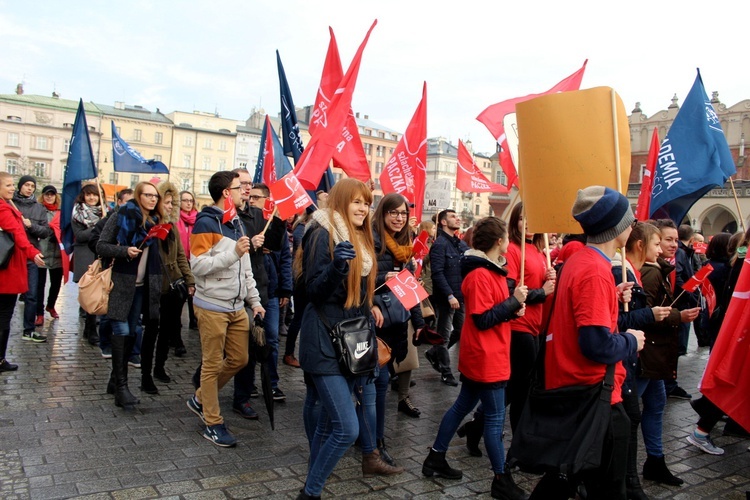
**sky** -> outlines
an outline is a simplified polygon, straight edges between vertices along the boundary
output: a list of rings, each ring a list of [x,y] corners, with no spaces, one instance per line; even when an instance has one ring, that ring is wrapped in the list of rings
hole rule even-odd
[[[733,21],[748,19],[750,1],[720,0],[711,2],[657,1],[465,1],[382,0],[374,2],[321,0],[247,1],[31,1],[0,0],[0,94],[11,94],[22,81],[26,94],[50,95],[55,90],[64,98],[114,105],[115,100],[164,112],[216,111],[223,117],[245,121],[256,108],[276,116],[280,109],[275,50],[279,50],[296,106],[313,105],[329,40],[329,26],[334,30],[345,71],[373,20],[378,21],[365,50],[352,105],[355,112],[403,133],[420,100],[423,81],[427,81],[428,137],[442,136],[454,142],[471,140],[475,151],[494,153],[494,139],[476,117],[486,106],[514,97],[545,91],[589,60],[581,88],[611,86],[618,92],[629,114],[638,101],[648,117],[667,107],[675,93],[682,103],[700,69],[707,92],[718,91],[720,100],[728,107],[750,97],[746,26]]]

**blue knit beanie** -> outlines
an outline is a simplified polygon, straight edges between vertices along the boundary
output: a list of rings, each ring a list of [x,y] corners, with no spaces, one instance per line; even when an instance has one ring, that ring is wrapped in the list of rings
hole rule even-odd
[[[587,237],[587,241],[591,243],[603,243],[613,240],[636,220],[627,198],[620,193],[610,188],[602,186],[590,186],[578,191],[576,200],[573,206],[572,215],[578,221]]]

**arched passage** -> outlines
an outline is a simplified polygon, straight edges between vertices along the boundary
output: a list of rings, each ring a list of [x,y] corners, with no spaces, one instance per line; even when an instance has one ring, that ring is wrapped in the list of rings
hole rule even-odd
[[[698,221],[701,231],[704,235],[709,236],[722,232],[728,232],[733,233],[737,231],[738,223],[734,213],[729,210],[724,206],[716,204],[710,207],[703,212],[699,217]]]

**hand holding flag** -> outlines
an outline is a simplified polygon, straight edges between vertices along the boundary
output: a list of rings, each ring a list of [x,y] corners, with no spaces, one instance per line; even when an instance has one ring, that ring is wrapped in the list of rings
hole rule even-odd
[[[225,224],[231,221],[237,217],[236,207],[231,197],[227,197],[224,201],[222,223]]]
[[[713,270],[712,264],[707,264],[687,280],[682,286],[682,290],[669,307],[674,307],[675,304],[685,292],[690,293],[694,293],[706,280],[708,276]]]

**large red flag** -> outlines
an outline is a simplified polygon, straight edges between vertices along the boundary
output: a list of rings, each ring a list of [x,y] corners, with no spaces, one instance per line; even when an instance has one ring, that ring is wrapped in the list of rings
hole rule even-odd
[[[262,144],[263,151],[262,182],[268,186],[276,182],[276,165],[274,151],[274,146],[272,126],[270,120],[269,115],[266,115],[265,124],[265,144]]]
[[[643,176],[635,214],[636,219],[644,221],[650,219],[649,214],[652,191],[653,183],[653,178],[656,164],[660,147],[660,142],[656,126],[653,131],[652,138],[648,154],[646,166]]]
[[[69,279],[70,258],[65,250],[62,242],[60,222],[60,211],[58,210],[53,217],[49,224],[53,231],[60,248],[63,273],[63,282],[67,283]]]
[[[508,149],[508,144],[505,136],[504,121],[506,115],[515,113],[515,105],[542,95],[574,90],[578,90],[587,64],[587,59],[581,68],[569,76],[559,82],[548,91],[537,94],[532,94],[507,100],[489,106],[477,116],[477,120],[484,124],[501,146],[502,150],[499,159],[502,168],[508,179],[508,187],[517,184],[517,173]]]
[[[508,193],[510,189],[501,184],[490,182],[475,163],[470,153],[462,141],[459,139],[458,144],[456,188],[461,191],[474,193],[487,192]]]
[[[427,110],[426,87],[426,81],[423,85],[422,98],[406,130],[380,175],[381,188],[384,193],[397,192],[405,196],[415,206],[413,213],[417,220],[421,221],[424,200],[427,150],[427,123],[426,116]]]
[[[336,40],[332,28],[329,27],[330,35],[330,40],[319,87],[309,128],[312,137],[319,127],[327,128],[328,121],[327,116],[332,100],[335,95],[344,76]],[[341,141],[333,156],[334,166],[342,169],[348,176],[359,179],[366,183],[370,178],[369,164],[365,155],[358,129],[352,108],[349,106],[349,115],[341,132]]]
[[[305,189],[311,190],[316,189],[325,170],[336,152],[340,152],[352,144],[348,139],[348,135],[358,135],[358,131],[355,124],[354,129],[343,131],[351,114],[351,103],[364,49],[371,33],[378,22],[375,20],[357,51],[346,73],[339,83],[337,88],[326,109],[324,117],[318,117],[318,125],[326,124],[324,129],[317,129],[310,142],[300,158],[296,168],[296,176]],[[366,181],[370,179],[369,166],[366,173],[359,172],[364,178],[359,180]],[[347,175],[352,175],[348,169],[351,165],[341,165]]]
[[[715,344],[711,352],[699,389],[708,399],[745,429],[750,429],[750,378],[747,374],[747,368],[750,364],[750,259],[745,259],[729,305]]]

